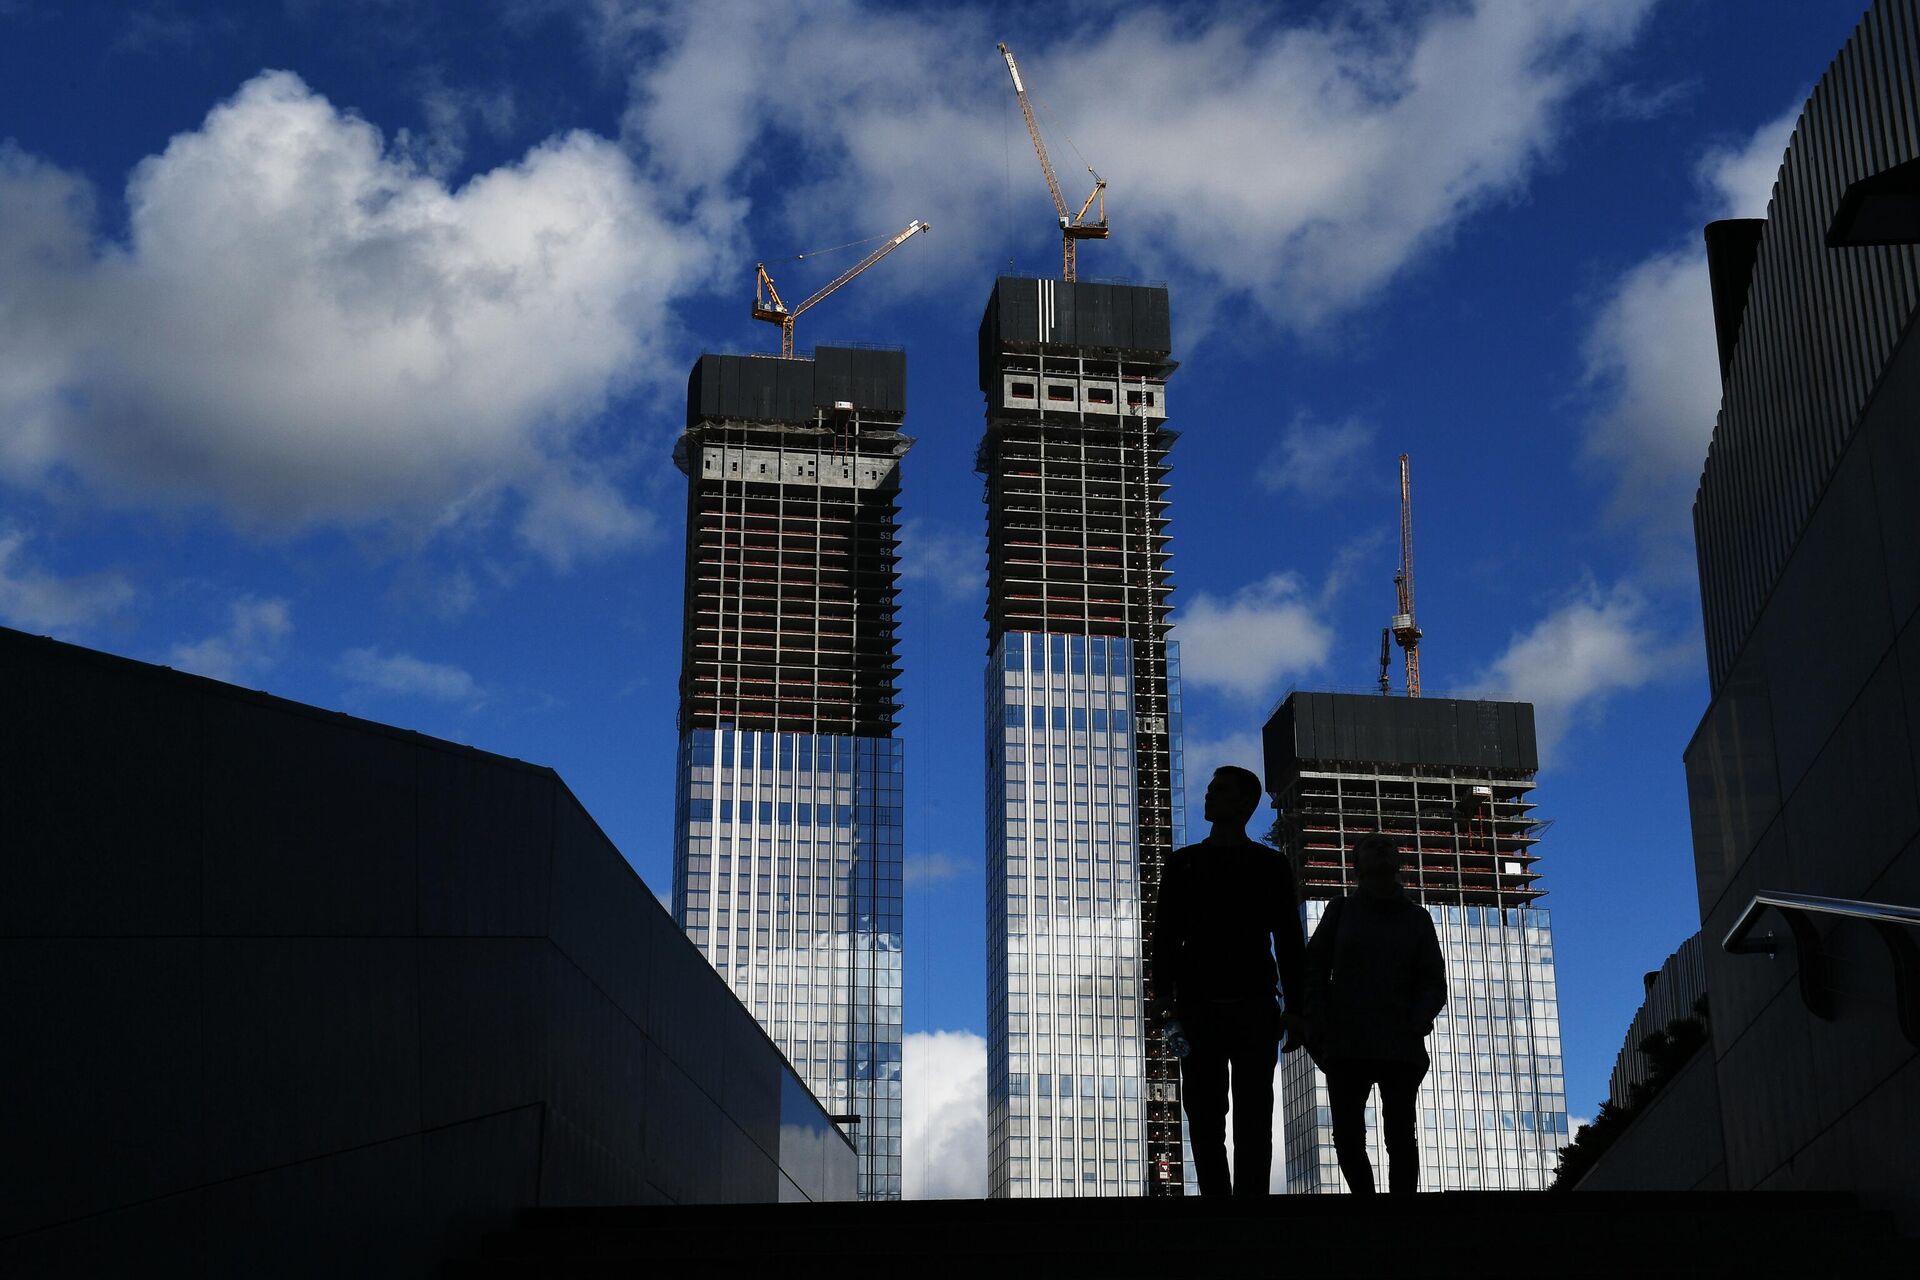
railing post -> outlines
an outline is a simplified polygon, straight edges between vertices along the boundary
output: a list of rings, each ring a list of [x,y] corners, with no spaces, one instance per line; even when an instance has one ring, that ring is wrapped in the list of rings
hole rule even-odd
[[[1893,968],[1896,1009],[1901,1030],[1910,1043],[1920,1047],[1920,948],[1902,925],[1886,921],[1874,921],[1875,928],[1888,949]]]
[[[1812,1015],[1826,1021],[1834,1019],[1833,995],[1827,972],[1828,967],[1823,943],[1808,913],[1797,909],[1776,905],[1775,909],[1785,920],[1792,934],[1798,965],[1798,983],[1803,1004]]]
[[[1803,1003],[1812,1015],[1830,1021],[1834,1019],[1834,997],[1824,945],[1813,922],[1816,915],[1858,919],[1871,923],[1887,947],[1893,970],[1896,1010],[1901,1030],[1910,1043],[1920,1047],[1920,949],[1909,930],[1920,927],[1920,908],[1795,893],[1763,892],[1755,894],[1721,944],[1728,954],[1776,954],[1778,943],[1773,933],[1749,937],[1759,916],[1770,909],[1782,916],[1792,934],[1798,962],[1798,979]]]

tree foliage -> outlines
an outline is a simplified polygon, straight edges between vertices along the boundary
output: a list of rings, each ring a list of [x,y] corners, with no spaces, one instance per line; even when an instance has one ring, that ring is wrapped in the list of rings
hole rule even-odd
[[[1570,1143],[1560,1149],[1560,1161],[1551,1190],[1572,1190],[1624,1132],[1709,1038],[1708,1003],[1704,993],[1694,1003],[1692,1016],[1676,1019],[1642,1039],[1637,1047],[1650,1061],[1647,1081],[1631,1085],[1623,1106],[1610,1099],[1601,1103],[1592,1122],[1581,1126]]]

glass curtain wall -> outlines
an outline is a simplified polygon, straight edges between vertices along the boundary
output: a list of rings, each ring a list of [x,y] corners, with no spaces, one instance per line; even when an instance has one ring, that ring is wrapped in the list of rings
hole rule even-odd
[[[902,743],[893,739],[698,728],[683,738],[677,810],[675,917],[831,1112],[861,1117],[849,1130],[857,1148],[861,1199],[900,1198],[902,927]]]
[[[1138,1194],[1145,1184],[1143,1141],[1144,1022],[1140,982],[1132,657],[1125,639],[1008,631],[995,649],[988,667],[989,1194],[1000,1197]]]
[[[1547,909],[1429,904],[1446,961],[1450,994],[1428,1042],[1433,1064],[1419,1092],[1420,1190],[1487,1189],[1543,1189],[1552,1182],[1560,1147],[1569,1140],[1550,914]],[[1337,1165],[1325,1078],[1303,1052],[1284,1057],[1282,1088],[1287,1189],[1292,1195],[1348,1191]],[[1379,1129],[1376,1090],[1367,1109],[1369,1151],[1378,1185],[1385,1188],[1387,1163]],[[1324,914],[1328,901],[1316,898],[1304,904],[1309,935]]]

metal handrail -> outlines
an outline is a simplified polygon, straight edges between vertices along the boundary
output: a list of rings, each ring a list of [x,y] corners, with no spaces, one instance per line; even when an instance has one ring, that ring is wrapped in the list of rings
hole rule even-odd
[[[1802,1002],[1811,1014],[1829,1022],[1834,1016],[1832,987],[1827,980],[1827,960],[1824,945],[1814,925],[1814,916],[1860,919],[1871,924],[1887,946],[1894,971],[1896,1006],[1901,1029],[1911,1044],[1920,1045],[1920,947],[1906,930],[1920,927],[1920,908],[1824,896],[1775,891],[1756,893],[1723,941],[1723,950],[1730,954],[1763,954],[1774,958],[1781,944],[1772,932],[1749,938],[1761,915],[1771,908],[1786,922],[1799,962],[1799,985]]]

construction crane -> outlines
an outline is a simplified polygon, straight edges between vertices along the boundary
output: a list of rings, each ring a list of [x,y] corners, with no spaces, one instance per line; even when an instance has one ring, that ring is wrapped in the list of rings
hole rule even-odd
[[[1392,632],[1390,627],[1382,628],[1379,661],[1378,685],[1380,693],[1384,696],[1391,694],[1390,671],[1391,638]]]
[[[1094,179],[1095,186],[1077,214],[1071,214],[1047,151],[1013,53],[1002,41],[997,46],[1008,67],[1022,113],[1057,212],[1063,241],[1063,280],[1070,281],[1077,279],[1076,244],[1079,239],[1107,239],[1109,232],[1104,203],[1105,180],[1088,164],[1087,169]],[[1085,220],[1098,201],[1098,220],[1090,223]]]
[[[916,234],[931,230],[928,223],[916,219],[859,262],[842,273],[796,306],[790,308],[784,303],[764,262],[756,264],[756,289],[752,315],[755,319],[778,324],[781,329],[781,357],[792,358],[794,324],[798,317],[875,264]],[[810,256],[802,253],[795,258]]]
[[[1404,452],[1399,458],[1401,555],[1399,571],[1394,580],[1397,590],[1397,610],[1389,629],[1404,651],[1407,692],[1408,697],[1419,697],[1421,693],[1418,648],[1422,633],[1415,621],[1414,604],[1413,550],[1409,458]]]

